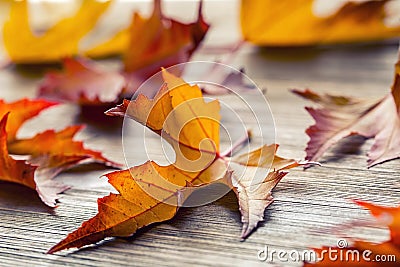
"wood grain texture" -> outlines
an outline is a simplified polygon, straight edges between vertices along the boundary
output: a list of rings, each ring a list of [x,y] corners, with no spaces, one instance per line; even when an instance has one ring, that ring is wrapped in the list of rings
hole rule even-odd
[[[216,202],[202,207],[181,209],[174,219],[145,229],[131,239],[108,239],[99,246],[93,246],[77,251],[73,250],[52,255],[45,254],[47,250],[96,213],[98,197],[106,195],[111,188],[101,176],[109,171],[91,165],[92,171],[87,172],[80,168],[59,175],[57,179],[75,187],[63,194],[59,207],[53,210],[45,208],[33,191],[14,185],[0,182],[0,266],[236,266],[301,266],[299,262],[260,262],[257,258],[257,251],[267,245],[270,249],[301,250],[322,245],[334,245],[339,237],[326,230],[353,220],[365,220],[370,218],[367,212],[353,204],[350,200],[356,198],[388,205],[398,204],[400,196],[400,160],[392,161],[366,170],[366,152],[373,142],[355,138],[348,138],[330,150],[322,159],[323,166],[307,170],[295,169],[279,184],[274,192],[275,201],[265,213],[265,222],[244,242],[239,241],[241,227],[240,216],[235,195],[231,192]],[[299,158],[305,157],[304,149],[308,139],[303,130],[313,122],[304,109],[305,101],[291,94],[287,89],[309,87],[319,92],[336,92],[342,94],[358,96],[382,96],[389,91],[397,50],[395,45],[364,45],[355,46],[297,49],[268,49],[245,46],[232,64],[237,67],[244,66],[248,74],[261,88],[267,88],[266,96],[271,107],[276,123],[276,140],[280,145],[280,156]],[[88,123],[87,127],[79,136],[90,148],[103,150],[105,155],[116,161],[124,162],[121,140],[121,123],[116,123],[111,126],[100,123],[92,123],[79,116],[79,109],[72,105],[63,105],[47,111],[24,126],[20,134],[27,137],[47,128],[60,129],[71,123]],[[0,97],[9,100],[34,96],[43,68],[25,67],[9,67],[0,71]],[[381,229],[360,229],[355,235],[380,241],[388,237],[388,232]],[[196,59],[215,59],[217,55],[208,53],[207,45],[196,55]],[[250,97],[252,108],[262,110],[266,108],[258,97]],[[132,161],[142,162],[147,158],[141,153],[131,153]],[[245,119],[249,114],[238,111]],[[104,63],[116,64],[112,61]]]

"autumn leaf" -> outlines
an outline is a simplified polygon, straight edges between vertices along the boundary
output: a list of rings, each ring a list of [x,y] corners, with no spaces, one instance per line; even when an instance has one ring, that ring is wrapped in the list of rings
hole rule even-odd
[[[166,67],[180,63],[187,62],[202,41],[208,30],[209,26],[204,20],[202,14],[202,1],[200,4],[197,22],[186,24],[166,17],[161,13],[161,0],[155,0],[153,14],[148,18],[144,18],[138,13],[134,14],[130,27],[117,33],[114,38],[99,46],[94,48],[85,54],[91,57],[96,57],[113,53],[122,54],[124,58],[124,69],[120,72],[106,71],[87,59],[81,58],[74,59],[70,58],[63,59],[63,72],[48,72],[39,89],[39,96],[51,99],[69,101],[88,106],[105,106],[119,101],[121,96],[131,97],[141,84],[155,73],[159,71],[161,67]]]
[[[6,129],[8,114],[5,114],[0,123],[0,144],[1,148],[0,155],[0,180],[10,182],[17,183],[37,191],[39,196],[46,205],[54,206],[58,194],[63,192],[69,188],[69,187],[51,180],[52,177],[45,177],[41,174],[43,169],[39,170],[41,168],[36,165],[29,163],[24,160],[14,160],[9,154],[7,147],[7,134]]]
[[[87,51],[85,51],[84,55],[91,58],[99,58],[107,56],[118,55],[122,55],[126,50],[128,46],[130,37],[129,34],[129,28],[127,28],[119,31],[108,40],[102,43],[98,44],[91,48]]]
[[[43,81],[39,87],[39,92],[38,96],[50,99],[72,102],[82,105],[104,105],[117,102],[125,87],[125,78],[117,72],[109,71],[104,70],[94,62],[87,59],[79,58],[65,58],[63,61],[63,72],[56,72],[52,71],[47,73]]]
[[[184,171],[175,165],[160,166],[150,160],[145,164],[123,171],[116,172],[106,175],[111,185],[118,190],[119,194],[113,194],[98,200],[99,212],[96,216],[83,224],[79,229],[72,233],[64,240],[50,250],[49,253],[72,247],[79,247],[99,241],[108,236],[131,236],[137,229],[155,222],[168,220],[174,216],[178,208],[183,202],[181,191],[188,183],[194,184],[210,183],[210,177],[204,177],[201,169],[197,171]],[[191,89],[189,85],[179,86],[176,90],[176,84],[182,81],[171,80],[171,92],[164,86],[154,101],[140,95],[130,108],[131,117],[146,125],[154,131],[161,133],[168,116],[173,110],[174,106],[185,105],[185,109],[180,112],[186,112],[187,100],[197,101],[196,112],[203,110],[205,105],[211,105],[212,115],[217,116],[214,121],[218,127],[204,127],[204,131],[195,132],[201,136],[216,136],[217,138],[209,140],[215,144],[210,150],[204,152],[212,154],[214,159],[217,152],[219,133],[219,106],[218,102],[205,103],[201,96],[200,88]],[[182,143],[185,152],[199,153],[199,144],[198,139],[191,141],[190,138],[185,138],[183,132]],[[202,127],[205,120],[200,118],[193,121],[192,127]],[[172,124],[180,120],[179,116],[173,116]],[[168,141],[179,144],[179,140],[172,137]],[[164,72],[167,81],[171,78],[170,74]],[[155,192],[156,198],[149,192]],[[189,95],[181,94],[187,91]]]
[[[243,225],[241,237],[243,239],[247,238],[250,234],[257,226],[259,222],[263,220],[265,209],[274,201],[271,192],[284,176],[289,173],[285,170],[305,164],[313,164],[315,163],[299,162],[294,160],[281,158],[275,154],[279,145],[270,145],[264,146],[247,154],[241,155],[232,159],[230,167],[234,170],[231,177],[231,182],[238,199]],[[244,171],[242,178],[236,174]]]
[[[35,158],[44,156],[53,157],[62,156],[67,157],[71,156],[76,157],[81,157],[86,162],[95,162],[104,164],[111,167],[121,167],[121,165],[111,161],[106,158],[99,152],[84,148],[83,141],[74,141],[74,136],[81,130],[83,129],[83,126],[70,126],[58,132],[51,130],[47,130],[34,136],[35,137],[24,139],[19,139],[9,144],[9,150],[11,154],[24,155],[28,154]]]
[[[171,219],[193,191],[202,186],[212,183],[222,183],[232,186],[238,195],[244,226],[242,238],[246,238],[262,219],[265,209],[272,201],[271,191],[285,174],[284,170],[303,164],[294,160],[288,160],[278,157],[274,158],[277,147],[276,145],[267,146],[235,158],[228,157],[219,153],[220,104],[218,100],[206,102],[202,95],[201,89],[196,85],[192,86],[163,69],[164,85],[152,100],[140,94],[134,101],[126,100],[120,105],[108,111],[107,115],[120,116],[127,116],[143,124],[169,142],[176,153],[176,162],[167,166],[161,166],[152,161],[121,171],[117,171],[106,175],[110,184],[118,191],[98,200],[98,214],[82,224],[82,226],[70,234],[66,238],[48,251],[52,253],[69,248],[80,247],[98,242],[107,237],[121,237],[133,235],[138,229],[151,224]],[[266,176],[258,177],[257,184],[253,184],[253,176],[258,166]],[[230,167],[231,160],[235,164],[235,168]]]
[[[6,114],[11,113],[9,116],[9,120],[7,124],[6,128],[8,135],[8,141],[10,142],[16,139],[16,135],[19,129],[24,122],[38,115],[42,111],[52,106],[57,105],[57,103],[43,100],[35,100],[23,99],[10,103],[6,103],[4,100],[0,99],[0,117],[2,117]]]
[[[351,246],[336,247],[330,248],[337,251],[332,255],[337,257],[338,259],[330,258],[327,252],[322,258],[323,253],[327,251],[329,247],[325,247],[315,250],[322,259],[315,263],[305,263],[304,266],[384,266],[398,266],[398,260],[400,257],[400,207],[383,207],[366,202],[357,200],[355,203],[369,210],[372,215],[377,219],[377,223],[388,227],[390,232],[390,240],[380,243],[375,243],[359,240],[355,240]],[[338,255],[357,255],[358,252],[359,257],[355,256],[343,256],[341,261]]]
[[[390,27],[385,25],[385,20],[389,17],[384,7],[391,0],[385,0],[377,1],[373,0],[367,1],[348,1],[335,13],[331,15],[323,17],[314,15],[313,6],[316,1],[312,0],[282,1],[278,2],[273,0],[242,0],[241,19],[242,32],[246,40],[259,45],[276,46],[296,46],[358,42],[374,41],[398,37],[400,34],[400,26]]]
[[[71,126],[58,132],[52,130],[48,130],[38,134],[33,137],[21,139],[16,136],[19,129],[26,121],[34,117],[44,110],[57,104],[58,103],[41,100],[35,100],[24,99],[9,103],[8,103],[3,100],[0,100],[0,115],[4,116],[5,114],[10,113],[7,125],[8,136],[8,148],[11,154],[26,155],[30,155],[34,157],[45,155],[84,156],[89,157],[94,161],[103,163],[109,166],[119,166],[119,164],[110,161],[104,157],[99,152],[84,148],[82,141],[74,141],[73,139],[77,132],[81,130],[84,126]]]
[[[104,1],[88,0],[83,2],[78,11],[72,16],[61,20],[49,29],[42,33],[38,33],[32,32],[29,22],[28,9],[28,1],[12,1],[10,15],[10,19],[4,24],[3,33],[4,45],[11,60],[16,63],[35,63],[54,62],[66,57],[75,55],[79,53],[79,42],[94,26],[99,18],[108,8],[110,1]]]
[[[11,157],[8,152],[7,145],[7,134],[6,129],[8,114],[5,114],[2,118],[0,124],[0,142],[1,156],[0,160],[1,164],[0,173],[0,179],[4,181],[8,181],[18,183],[36,190],[36,184],[34,180],[34,173],[37,167],[31,165],[27,163],[23,160],[16,160]]]
[[[130,27],[127,29],[117,33],[111,40],[94,48],[86,53],[90,56],[94,56],[107,53],[116,52],[122,53],[124,57],[124,71],[134,75],[133,79],[139,79],[141,83],[154,74],[162,67],[168,67],[180,63],[187,62],[193,53],[197,48],[205,36],[209,28],[202,15],[202,2],[200,2],[198,17],[197,21],[188,25],[167,17],[162,13],[161,6],[161,0],[154,0],[154,6],[152,15],[148,18],[144,18],[138,13],[134,13]]]
[[[134,14],[130,30],[130,40],[129,45],[124,57],[124,61],[125,71],[130,73],[138,71],[147,78],[159,71],[160,67],[166,67],[188,61],[190,57],[204,37],[208,30],[209,26],[204,22],[201,11],[201,1],[200,4],[198,21],[190,24],[184,24],[175,20],[167,18],[162,14],[161,7],[161,0],[154,0],[154,6],[153,13],[151,17],[147,19],[143,18],[137,13]]]
[[[125,56],[125,69],[129,72],[137,71],[154,64],[158,66],[150,66],[151,72],[157,71],[161,67],[167,67],[168,65],[159,63],[164,60],[171,65],[177,64],[168,61],[178,61],[180,56],[184,59],[176,63],[182,63],[187,61],[191,55],[197,48],[204,38],[210,26],[204,19],[202,12],[202,1],[200,1],[197,21],[189,24],[185,24],[167,17],[162,13],[161,6],[161,0],[154,0],[153,14],[148,18],[144,18],[138,13],[133,14],[130,27],[117,32],[113,37],[105,42],[94,47],[85,53],[90,57],[100,57],[106,55],[117,55],[121,54]]]
[[[114,39],[111,40],[97,49],[91,50],[97,54],[102,54],[113,46],[121,47],[123,40],[128,40],[122,52],[124,65],[123,72],[127,81],[127,85],[124,96],[130,98],[142,84],[147,79],[156,73],[162,68],[189,61],[192,55],[200,45],[208,31],[210,26],[204,19],[202,12],[202,1],[200,1],[198,12],[198,18],[196,22],[185,24],[165,16],[162,11],[161,6],[161,0],[154,0],[153,14],[148,18],[144,18],[138,13],[134,13],[131,24],[129,28],[116,34]],[[227,78],[221,74],[220,78]],[[224,79],[224,86],[226,82]]]
[[[6,144],[2,145],[2,151],[1,156],[8,160],[9,154],[25,156],[26,161],[17,161],[20,171],[25,169],[21,167],[23,163],[27,166],[32,166],[32,175],[23,180],[21,176],[12,172],[17,172],[8,166],[13,166],[4,161],[0,167],[6,171],[1,175],[0,180],[22,184],[36,190],[44,203],[50,207],[54,207],[58,198],[58,194],[68,189],[70,187],[51,180],[61,172],[79,164],[85,163],[96,162],[112,167],[121,167],[121,165],[111,161],[106,158],[99,152],[85,148],[82,141],[77,141],[73,140],[77,132],[82,129],[82,126],[71,126],[58,132],[52,130],[48,130],[38,134],[33,137],[21,139],[17,137],[18,129],[22,126],[24,122],[36,116],[43,110],[55,105],[56,103],[39,100],[24,99],[11,103],[7,103],[2,100],[0,102],[0,114],[3,118],[4,130],[1,134],[1,138],[6,140]]]
[[[163,130],[167,134],[163,136],[173,147],[177,153],[176,157],[178,165],[185,169],[182,165],[189,164],[188,169],[196,168],[201,169],[214,160],[219,150],[219,122],[220,118],[219,111],[219,104],[216,100],[205,104],[202,93],[197,86],[189,86],[181,79],[176,77],[164,70],[163,75],[166,84],[165,84],[152,101],[145,96],[140,94],[135,102],[130,103],[126,99],[123,104],[107,112],[108,115],[118,115],[120,116],[124,114],[145,125],[149,128],[157,133],[161,134]],[[202,120],[201,125],[197,119],[193,118],[193,113],[201,117],[208,118]],[[201,154],[202,159],[194,162],[184,160],[186,159],[198,159]],[[199,162],[199,166],[194,167],[195,162]],[[191,134],[195,131],[196,135]]]
[[[302,91],[298,90],[293,90],[294,93],[321,105],[323,107],[319,109],[308,107],[306,109],[317,123],[306,130],[310,138],[309,142],[306,149],[307,154],[306,160],[317,161],[330,147],[343,138],[352,135],[359,135],[369,138],[375,138],[374,142],[368,154],[368,168],[389,160],[395,159],[400,157],[400,64],[398,61],[395,67],[395,75],[391,93],[380,100],[358,99],[350,97],[336,96],[327,94],[322,96],[309,90]]]

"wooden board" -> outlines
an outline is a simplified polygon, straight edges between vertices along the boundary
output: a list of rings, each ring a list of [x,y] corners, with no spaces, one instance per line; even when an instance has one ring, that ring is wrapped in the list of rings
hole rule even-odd
[[[173,220],[149,227],[129,239],[111,239],[96,246],[49,255],[45,254],[47,250],[97,212],[96,199],[109,193],[110,187],[100,176],[110,171],[94,166],[90,172],[81,168],[59,175],[57,179],[75,187],[62,195],[60,206],[53,210],[46,208],[31,191],[16,185],[0,183],[0,266],[7,266],[244,266],[301,266],[300,262],[262,261],[257,260],[257,253],[267,245],[270,250],[301,250],[322,245],[335,245],[339,237],[326,229],[356,220],[362,220],[370,218],[366,211],[351,203],[351,199],[361,199],[394,206],[399,202],[400,161],[392,161],[367,170],[365,153],[371,145],[371,140],[363,143],[361,138],[350,138],[328,152],[323,159],[323,166],[312,168],[306,171],[295,169],[279,184],[274,192],[275,201],[265,213],[265,222],[244,242],[240,242],[241,223],[235,196],[232,192],[214,203],[201,207],[181,209]],[[303,159],[305,146],[308,140],[304,130],[313,121],[304,109],[306,102],[290,93],[287,88],[302,88],[309,87],[320,92],[336,92],[342,94],[358,96],[382,96],[389,91],[397,52],[397,46],[366,45],[333,48],[285,49],[261,49],[245,46],[232,64],[237,67],[244,66],[248,74],[261,88],[267,88],[266,96],[272,109],[276,125],[276,141],[281,145],[279,155]],[[64,105],[47,111],[24,126],[20,135],[29,136],[44,129],[53,128],[60,129],[71,123],[88,123],[87,128],[79,135],[90,147],[104,151],[107,157],[124,163],[121,140],[121,124],[91,123],[79,116],[79,109],[72,105]],[[11,67],[0,71],[0,97],[9,100],[34,96],[43,68]],[[352,232],[353,235],[380,241],[388,237],[387,231],[380,229],[365,228]],[[250,103],[254,109],[265,109],[262,99],[254,96]],[[213,59],[216,55],[210,55],[206,47],[196,55],[196,59]],[[146,160],[142,154],[137,154],[134,160],[141,161]]]

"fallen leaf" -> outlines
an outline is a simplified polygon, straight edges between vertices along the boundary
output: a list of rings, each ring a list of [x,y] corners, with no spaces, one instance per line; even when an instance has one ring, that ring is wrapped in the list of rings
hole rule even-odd
[[[24,160],[14,160],[9,154],[7,147],[7,137],[6,126],[8,118],[8,114],[5,114],[0,123],[0,180],[10,182],[17,183],[25,186],[37,191],[39,196],[46,205],[54,206],[59,193],[61,193],[68,189],[69,187],[51,180],[55,176],[46,176],[40,175],[39,167]]]
[[[24,160],[16,160],[11,157],[8,152],[7,145],[7,136],[6,127],[8,116],[6,113],[2,118],[0,122],[0,143],[1,155],[0,162],[1,160],[0,175],[0,179],[4,181],[8,181],[21,184],[36,190],[36,184],[34,180],[34,173],[37,167],[26,163]]]
[[[34,174],[35,181],[37,185],[36,190],[43,203],[50,207],[56,207],[57,201],[60,197],[59,194],[71,188],[69,186],[64,184],[53,180],[58,174],[77,165],[81,163],[90,157],[86,155],[62,155],[61,153],[56,155],[42,155],[35,157],[30,157],[26,162],[35,166],[38,166]]]
[[[140,94],[135,101],[131,103],[125,100],[123,104],[107,112],[106,115],[123,115],[126,110],[128,116],[145,125],[152,130],[160,134],[164,131],[166,134],[162,137],[168,140],[176,152],[177,164],[185,170],[184,164],[189,164],[188,169],[196,168],[201,170],[206,165],[213,161],[219,149],[219,121],[220,117],[219,112],[220,107],[218,101],[213,101],[205,104],[201,91],[197,86],[189,86],[181,79],[176,77],[164,70],[163,73],[165,84],[152,101],[145,96]],[[198,159],[201,154],[204,157],[198,161],[200,166],[194,167],[194,162],[189,162],[184,159]],[[193,118],[193,113],[200,117],[209,118],[203,119],[201,125],[198,120]],[[197,134],[195,135],[191,134],[194,130]],[[208,133],[203,129],[209,129]],[[176,126],[182,125],[183,127]]]
[[[58,132],[51,130],[47,130],[34,136],[35,137],[24,139],[19,139],[14,141],[9,144],[9,149],[10,153],[18,155],[30,155],[34,158],[39,158],[44,156],[52,158],[57,157],[81,157],[81,160],[86,163],[93,162],[101,163],[107,166],[114,167],[121,167],[121,165],[111,161],[106,158],[99,152],[84,148],[83,141],[74,141],[74,136],[81,130],[83,129],[83,126],[70,126]]]
[[[52,71],[47,74],[39,89],[39,96],[58,100],[69,101],[88,106],[103,106],[119,101],[121,95],[130,98],[144,81],[163,68],[188,61],[207,33],[209,26],[204,20],[202,13],[202,2],[200,2],[197,22],[187,24],[168,18],[161,13],[161,0],[154,0],[154,9],[152,15],[148,18],[144,18],[138,13],[134,13],[130,27],[117,33],[112,39],[88,51],[86,55],[92,57],[113,54],[122,54],[124,58],[124,70],[120,73],[103,70],[87,59],[77,59],[65,58],[64,63],[64,71],[60,73]],[[238,81],[230,78],[229,80]]]
[[[400,157],[400,63],[398,62],[395,68],[395,75],[391,93],[380,100],[358,99],[349,97],[335,96],[327,94],[322,96],[309,90],[302,91],[298,90],[293,90],[294,93],[321,105],[322,109],[315,109],[308,106],[306,109],[317,123],[306,130],[310,138],[306,150],[307,153],[306,160],[317,161],[330,147],[343,138],[352,135],[359,135],[369,138],[374,138],[375,141],[368,155],[368,168],[389,160],[395,159]]]
[[[348,1],[335,13],[331,15],[323,17],[315,15],[313,11],[314,0],[283,1],[277,2],[273,0],[248,0],[242,2],[241,17],[241,24],[243,36],[246,40],[259,45],[276,46],[297,46],[357,42],[376,41],[385,39],[398,37],[400,34],[400,26],[390,27],[385,25],[385,20],[389,17],[384,7],[390,0],[372,1]]]
[[[16,135],[19,129],[24,122],[38,115],[42,111],[52,106],[57,105],[57,103],[44,100],[30,100],[25,98],[11,103],[6,103],[4,100],[0,99],[0,117],[2,117],[6,114],[11,112],[6,128],[8,135],[8,141],[10,142],[16,139]]]
[[[275,187],[288,172],[284,170],[311,163],[299,162],[294,160],[281,158],[275,154],[279,145],[270,145],[264,146],[247,154],[244,154],[232,159],[230,166],[232,170],[231,182],[238,199],[243,225],[241,237],[243,239],[247,238],[250,234],[257,226],[260,221],[263,221],[265,209],[273,202],[272,191]],[[244,172],[241,177],[236,174]]]
[[[28,1],[12,1],[10,15],[10,19],[4,24],[3,33],[4,44],[9,57],[14,63],[35,63],[56,62],[63,58],[75,55],[79,53],[79,42],[94,26],[99,18],[108,8],[110,1],[104,1],[88,0],[83,2],[78,11],[73,16],[61,20],[45,32],[41,33],[32,32],[29,21],[28,10]]]
[[[366,202],[357,200],[355,203],[369,210],[373,216],[377,219],[377,223],[388,227],[390,231],[391,236],[390,240],[380,243],[375,243],[359,240],[355,240],[351,246],[337,247],[325,247],[315,250],[319,256],[319,261],[315,263],[305,263],[304,266],[398,266],[398,260],[400,257],[400,207],[385,207],[379,206]],[[334,252],[331,258],[327,252],[329,249]]]
[[[204,20],[202,13],[202,0],[200,3],[197,22],[186,24],[167,17],[162,13],[161,6],[161,0],[154,0],[154,6],[152,15],[148,18],[144,18],[138,13],[134,13],[130,27],[117,33],[111,40],[94,48],[88,52],[88,56],[94,56],[102,54],[111,53],[123,49],[120,53],[122,53],[124,60],[124,70],[127,74],[127,78],[129,82],[129,92],[131,96],[144,81],[156,73],[163,67],[165,68],[177,64],[187,62],[203,40],[210,26]]]
[[[165,58],[172,58],[178,55],[182,55],[184,58],[188,58],[194,52],[205,36],[209,28],[209,24],[204,19],[202,12],[202,0],[200,2],[197,21],[189,24],[185,24],[167,17],[162,13],[161,6],[161,0],[154,0],[153,14],[148,18],[144,18],[138,13],[133,14],[131,23],[129,27],[118,32],[110,39],[105,42],[98,45],[86,52],[86,55],[90,57],[97,57],[107,55],[125,55],[125,68],[129,71],[135,71],[161,61]],[[158,64],[158,67],[153,67],[153,70],[157,70],[168,65],[163,64]],[[177,62],[179,63],[186,62],[188,60]],[[184,50],[180,54],[179,50]],[[183,56],[186,52],[188,56]]]
[[[183,169],[178,168],[175,164],[167,166],[160,166],[153,162],[149,161],[144,164],[124,171],[115,172],[107,175],[111,185],[118,190],[119,194],[113,194],[98,200],[99,211],[98,215],[83,224],[79,229],[72,233],[64,240],[50,250],[49,253],[72,247],[79,247],[99,241],[108,236],[130,236],[138,229],[151,223],[168,220],[174,216],[178,208],[182,203],[181,190],[189,183],[194,185],[211,182],[200,179],[203,170]],[[184,151],[189,154],[194,153],[199,154],[200,144],[197,137],[193,142],[190,138],[185,138],[185,131],[183,127],[182,142],[172,129],[165,125],[168,116],[172,113],[174,108],[182,104],[186,107],[180,112],[187,112],[188,105],[185,101],[196,100],[195,112],[202,112],[204,106],[211,105],[212,114],[215,118],[211,123],[216,123],[217,127],[206,127],[207,119],[200,118],[192,121],[199,137],[215,136],[211,141],[217,145],[208,146],[209,150],[204,152],[212,155],[212,162],[216,156],[219,139],[219,102],[204,103],[199,87],[191,89],[189,85],[180,86],[176,88],[177,83],[172,79],[171,90],[164,86],[156,99],[150,100],[143,96],[138,97],[133,103],[130,116],[145,124],[154,131],[161,133],[164,127],[172,131],[165,133],[172,137],[167,139],[172,143],[182,144]],[[178,115],[168,122],[174,126],[185,125],[180,122],[181,118]],[[167,81],[172,78],[168,73],[164,72]],[[197,113],[188,115],[197,118]],[[188,95],[183,95],[182,91],[188,91]],[[199,130],[203,125],[205,130]],[[175,144],[173,149],[178,149]],[[204,164],[209,164],[208,159]]]
[[[244,226],[244,238],[250,233],[261,219],[265,209],[271,201],[271,190],[286,173],[282,171],[302,164],[293,160],[288,160],[278,157],[274,158],[277,145],[267,146],[234,159],[219,154],[219,134],[220,106],[217,100],[206,102],[202,95],[201,90],[197,85],[191,86],[163,69],[164,84],[153,100],[141,95],[131,102],[126,100],[120,105],[107,112],[108,115],[121,116],[127,116],[143,124],[169,142],[176,153],[176,162],[167,166],[160,166],[151,160],[141,165],[126,170],[114,172],[106,175],[111,185],[118,191],[98,200],[98,214],[89,220],[48,251],[52,253],[69,248],[80,247],[98,242],[107,237],[118,237],[131,236],[139,229],[152,223],[165,221],[174,217],[178,209],[196,188],[216,182],[234,186],[239,197]],[[258,165],[266,170],[265,176],[259,181],[261,186],[254,191],[248,188],[253,185],[252,177],[248,177]],[[241,173],[244,169],[244,179],[238,172],[233,180],[230,180],[235,170],[230,168],[231,161],[238,165]],[[251,170],[246,172],[248,166]]]
[[[369,210],[374,217],[378,220],[378,223],[382,224],[388,227],[390,231],[391,237],[391,242],[397,245],[400,245],[400,207],[384,207],[375,205],[364,201],[356,200],[355,203]]]
[[[126,50],[128,46],[129,42],[129,28],[125,29],[123,29],[118,32],[110,39],[102,43],[97,45],[85,52],[85,56],[92,58],[99,58],[112,55],[122,55]]]
[[[44,110],[57,104],[54,102],[49,102],[45,100],[37,100],[24,99],[9,103],[8,103],[3,100],[0,100],[0,116],[10,113],[7,125],[8,136],[8,148],[10,153],[21,155],[30,155],[33,157],[37,157],[45,155],[54,156],[58,155],[71,156],[83,156],[90,157],[92,161],[100,162],[108,166],[116,167],[120,165],[109,160],[102,156],[100,152],[84,148],[82,141],[74,141],[73,139],[77,132],[81,130],[84,126],[71,126],[61,131],[57,132],[53,130],[48,130],[38,134],[30,138],[21,139],[16,136],[19,129],[26,121],[36,116]]]
[[[58,132],[53,130],[49,130],[39,133],[32,137],[23,139],[17,137],[17,132],[24,122],[36,116],[43,110],[55,105],[55,103],[42,100],[35,100],[23,99],[15,102],[7,103],[0,99],[0,115],[4,116],[3,121],[5,129],[1,137],[6,139],[7,143],[2,147],[3,151],[2,155],[7,158],[9,154],[24,156],[25,160],[16,162],[23,162],[28,166],[34,166],[32,175],[26,183],[22,182],[17,174],[10,180],[10,176],[2,175],[1,179],[22,184],[36,190],[44,203],[50,207],[54,207],[58,198],[58,194],[70,188],[52,179],[61,172],[79,164],[85,163],[96,162],[115,168],[121,167],[121,165],[107,159],[99,152],[85,148],[82,141],[77,141],[73,140],[77,132],[82,129],[82,126],[71,126]],[[7,153],[3,152],[6,148]],[[9,134],[5,132],[9,130]]]
[[[56,72],[52,71],[47,73],[43,81],[39,87],[39,92],[38,96],[59,101],[67,101],[76,103],[80,105],[107,105],[118,101],[125,87],[125,78],[117,72],[107,71],[100,67],[94,62],[87,59],[79,58],[65,58],[63,61],[63,72]]]

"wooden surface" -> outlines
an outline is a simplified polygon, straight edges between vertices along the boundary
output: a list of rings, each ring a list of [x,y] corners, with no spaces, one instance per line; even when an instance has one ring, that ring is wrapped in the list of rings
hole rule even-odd
[[[95,166],[80,168],[61,174],[56,178],[74,187],[62,196],[59,207],[53,210],[45,207],[38,199],[34,192],[16,185],[0,183],[0,266],[7,266],[244,266],[300,266],[299,262],[259,262],[256,253],[266,245],[271,249],[301,250],[322,245],[335,245],[339,237],[326,229],[356,220],[365,220],[370,218],[366,211],[352,204],[350,200],[356,198],[394,206],[399,202],[400,160],[392,161],[366,170],[366,153],[372,141],[363,142],[361,138],[350,138],[329,151],[322,160],[323,166],[307,170],[295,169],[278,185],[274,192],[275,201],[265,213],[265,222],[244,242],[239,241],[241,225],[236,198],[232,192],[214,203],[201,207],[181,209],[173,220],[149,227],[129,239],[110,239],[98,246],[92,246],[78,251],[72,250],[51,255],[44,254],[47,250],[97,212],[96,199],[109,193],[110,187],[101,175],[111,171]],[[237,67],[244,66],[248,74],[262,88],[267,87],[266,96],[270,104],[276,123],[276,142],[281,145],[279,154],[286,157],[304,158],[304,149],[308,139],[303,130],[313,121],[303,108],[307,103],[289,92],[288,88],[302,88],[309,87],[320,92],[326,91],[355,96],[381,96],[389,92],[397,50],[395,45],[378,46],[370,45],[334,48],[306,49],[259,49],[249,46],[243,48],[232,64]],[[79,108],[72,105],[65,105],[48,110],[25,125],[20,134],[24,136],[30,136],[42,130],[50,128],[60,129],[72,123],[87,123],[87,127],[79,136],[92,148],[101,150],[113,160],[124,162],[121,141],[121,125],[117,123],[110,125],[90,122],[79,116]],[[11,67],[0,71],[0,97],[9,100],[34,96],[42,68]],[[386,230],[364,228],[351,232],[351,235],[381,241],[389,237]],[[196,55],[196,59],[212,59],[207,46]],[[261,110],[266,108],[260,98],[252,97],[252,107]],[[146,160],[142,154],[136,154],[138,161]]]

